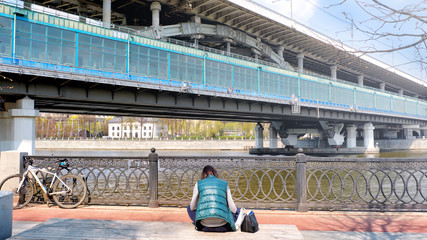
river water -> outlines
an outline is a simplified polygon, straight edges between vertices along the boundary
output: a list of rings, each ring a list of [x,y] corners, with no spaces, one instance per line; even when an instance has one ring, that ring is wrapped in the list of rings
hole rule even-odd
[[[111,157],[124,156],[132,157],[141,156],[147,156],[151,152],[148,150],[81,150],[59,149],[36,149],[36,155],[49,156],[57,156],[61,157],[72,156],[98,156],[102,157],[113,156]],[[161,156],[251,156],[248,152],[248,150],[240,150],[242,151],[234,150],[158,150],[157,153]],[[369,154],[357,155],[343,156],[346,157],[375,158],[379,157],[390,158],[427,158],[427,150],[402,150],[400,151],[396,151],[384,152],[377,154]]]

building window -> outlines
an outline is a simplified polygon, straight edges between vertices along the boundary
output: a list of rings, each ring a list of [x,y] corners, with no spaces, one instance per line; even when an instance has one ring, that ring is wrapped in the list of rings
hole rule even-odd
[[[144,132],[144,138],[146,136],[146,132]]]
[[[144,126],[144,130],[146,130],[146,126]]]
[[[114,125],[112,128],[113,132],[115,129]]]
[[[151,130],[151,126],[149,126],[149,130]]]
[[[120,127],[117,127],[117,130],[120,130]]]

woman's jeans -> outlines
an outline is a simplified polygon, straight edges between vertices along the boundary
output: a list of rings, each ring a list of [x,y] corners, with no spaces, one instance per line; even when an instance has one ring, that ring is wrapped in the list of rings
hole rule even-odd
[[[196,213],[196,211],[192,211],[190,208],[190,205],[188,205],[187,210],[189,216],[193,223],[195,223]],[[235,214],[233,214],[234,220],[235,223],[238,217],[240,212],[240,208],[237,208],[237,210]]]

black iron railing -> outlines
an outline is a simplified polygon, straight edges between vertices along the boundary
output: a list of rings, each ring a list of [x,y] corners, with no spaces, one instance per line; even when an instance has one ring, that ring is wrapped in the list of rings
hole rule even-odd
[[[147,157],[68,157],[72,173],[84,175],[89,191],[88,204],[146,205],[154,207],[161,205],[188,205],[191,199],[194,185],[200,178],[202,168],[206,165],[211,165],[216,168],[221,178],[227,180],[237,205],[252,208],[284,208],[306,211],[310,209],[395,210],[411,209],[416,210],[427,210],[427,159],[407,159],[395,158],[391,159],[331,158],[310,157],[301,153],[294,156],[282,156],[268,157],[260,156],[238,157],[159,157],[154,151]],[[25,162],[32,158],[36,167],[54,167],[58,157],[48,156],[25,156]]]

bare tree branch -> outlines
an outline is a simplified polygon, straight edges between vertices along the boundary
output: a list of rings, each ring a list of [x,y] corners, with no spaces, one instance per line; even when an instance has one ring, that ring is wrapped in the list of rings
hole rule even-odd
[[[427,72],[426,60],[427,52],[427,27],[426,29],[427,18],[426,14],[427,10],[427,0],[413,0],[409,1],[400,7],[393,6],[389,3],[382,0],[335,0],[339,3],[329,5],[328,8],[354,3],[366,14],[365,19],[360,19],[357,21],[351,16],[349,12],[343,12],[345,18],[352,23],[352,28],[366,36],[365,40],[362,38],[358,41],[366,45],[353,52],[360,54],[385,53],[406,51],[404,56],[412,63],[418,62],[423,70]],[[379,47],[379,41],[384,41],[391,45],[386,47]],[[413,54],[408,54],[408,50],[412,50]]]

